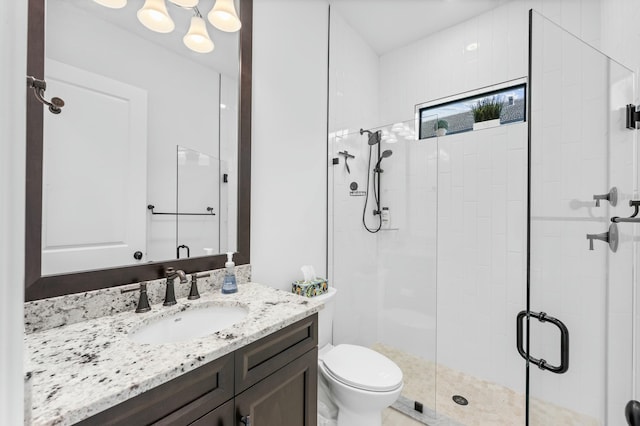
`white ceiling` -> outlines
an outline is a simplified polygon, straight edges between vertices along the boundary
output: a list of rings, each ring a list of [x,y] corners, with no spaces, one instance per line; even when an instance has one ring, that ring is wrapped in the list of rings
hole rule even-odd
[[[331,4],[360,35],[364,38],[377,54],[381,55],[451,26],[465,21],[511,0],[329,0]]]

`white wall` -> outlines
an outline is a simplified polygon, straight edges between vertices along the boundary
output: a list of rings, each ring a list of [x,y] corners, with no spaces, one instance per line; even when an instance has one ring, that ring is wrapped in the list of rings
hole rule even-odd
[[[147,202],[156,206],[157,211],[176,211],[176,144],[219,158],[219,73],[166,49],[162,44],[149,41],[72,5],[64,2],[52,2],[47,11],[48,31],[52,34],[47,37],[46,57],[129,84],[147,91],[148,95],[148,123]],[[176,224],[174,216],[153,216],[145,210],[148,221],[147,256],[143,261],[170,259],[176,258]],[[205,200],[207,196],[198,186],[191,186],[193,192],[188,198],[198,201],[203,205],[211,202],[217,208],[217,193]],[[218,216],[210,221],[215,221],[215,247],[218,247]],[[181,221],[182,226],[189,232],[187,221]],[[90,34],[92,37],[78,37],[78,34]]]
[[[0,424],[11,425],[23,424],[23,333],[24,251],[25,123],[26,34],[27,2],[0,2],[0,91],[3,95],[0,104],[0,236],[0,282],[0,345],[3,349],[0,358],[0,377],[2,377],[0,392]]]
[[[253,60],[252,194],[251,209],[251,248],[252,280],[289,291],[292,280],[301,278],[300,266],[311,263],[319,274],[326,275],[326,228],[326,175],[327,171],[326,150],[327,120],[327,51],[328,6],[324,0],[297,1],[291,0],[254,0]]]

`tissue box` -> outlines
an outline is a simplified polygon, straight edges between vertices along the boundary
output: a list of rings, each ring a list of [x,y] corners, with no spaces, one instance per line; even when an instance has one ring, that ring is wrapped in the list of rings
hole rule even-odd
[[[328,292],[328,284],[326,279],[321,278],[317,278],[310,281],[299,280],[292,282],[292,292],[299,295],[308,297],[312,297],[324,294]]]

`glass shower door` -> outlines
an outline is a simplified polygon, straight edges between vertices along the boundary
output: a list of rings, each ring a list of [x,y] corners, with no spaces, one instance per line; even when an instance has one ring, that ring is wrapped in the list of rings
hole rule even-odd
[[[630,223],[612,223],[611,217],[628,217],[634,212],[629,200],[637,200],[634,140],[636,132],[625,128],[625,106],[634,100],[633,73],[532,10],[530,17],[530,60],[529,183],[527,307],[518,317],[518,345],[521,355],[527,360],[527,425],[624,425],[624,406],[633,396],[633,351],[634,225]]]

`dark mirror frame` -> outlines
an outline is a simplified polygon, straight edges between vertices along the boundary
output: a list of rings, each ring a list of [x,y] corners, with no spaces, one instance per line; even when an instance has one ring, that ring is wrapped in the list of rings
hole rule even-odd
[[[226,255],[205,256],[190,259],[170,260],[139,265],[87,271],[66,274],[41,276],[41,267],[43,131],[43,119],[46,108],[38,102],[29,90],[27,94],[26,172],[25,287],[25,302],[69,294],[78,293],[164,277],[165,268],[170,266],[188,273],[223,268],[226,260]],[[253,0],[240,0],[239,12],[242,25],[240,32],[240,62],[238,140],[238,190],[237,251],[234,258],[237,265],[250,264],[250,197],[251,167],[251,107],[252,85],[252,30]],[[45,15],[45,0],[29,0],[27,74],[40,79],[44,79]]]

